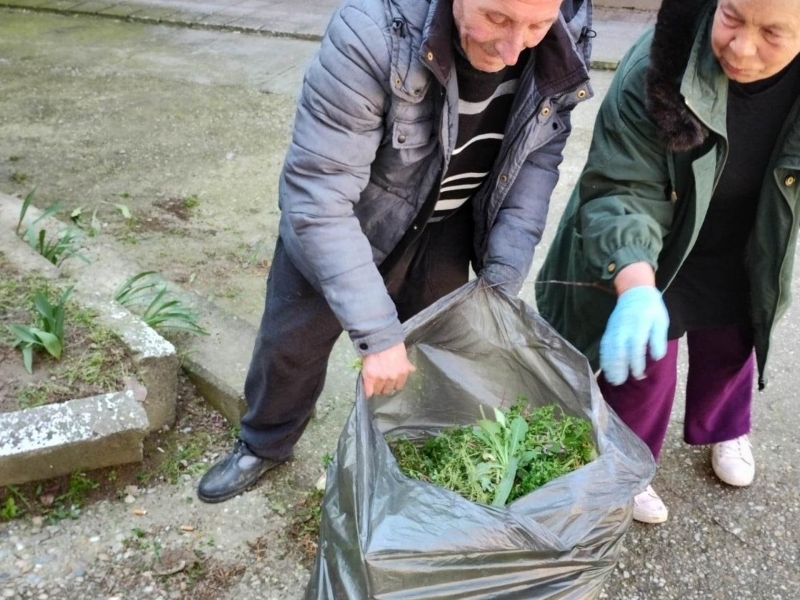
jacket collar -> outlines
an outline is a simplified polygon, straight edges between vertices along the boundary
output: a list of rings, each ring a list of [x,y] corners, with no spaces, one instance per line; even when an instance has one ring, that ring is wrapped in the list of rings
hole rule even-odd
[[[685,104],[702,124],[715,133],[726,138],[726,125],[728,90],[728,81],[711,49],[711,22],[713,11],[709,10],[701,20],[701,26],[696,38],[682,79],[679,93],[685,100]]]
[[[559,19],[551,28],[543,40],[535,49],[535,77],[536,85],[543,95],[551,95],[574,87],[586,81],[589,77],[587,68],[580,56],[567,27],[563,14],[559,14]],[[431,6],[424,27],[420,58],[430,69],[439,82],[444,86],[450,77],[454,66],[453,45],[455,25],[452,10],[452,0],[431,0]]]
[[[543,40],[535,49],[535,77],[537,87],[543,96],[550,96],[576,87],[589,79],[588,69],[581,56],[569,31],[564,17],[561,13],[557,22],[552,26]]]
[[[452,10],[452,0],[431,0],[431,6],[424,26],[421,50],[421,59],[429,68],[440,83],[445,86],[449,78],[454,64],[453,50],[453,31],[455,27]]]

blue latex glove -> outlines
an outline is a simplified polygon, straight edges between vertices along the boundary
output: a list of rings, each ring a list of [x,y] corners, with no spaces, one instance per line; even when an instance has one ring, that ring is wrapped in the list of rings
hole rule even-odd
[[[651,358],[658,361],[666,355],[669,316],[660,291],[652,286],[636,286],[625,291],[618,298],[600,343],[600,367],[607,381],[613,385],[620,385],[628,379],[629,373],[639,380],[644,376],[647,348],[649,344]]]

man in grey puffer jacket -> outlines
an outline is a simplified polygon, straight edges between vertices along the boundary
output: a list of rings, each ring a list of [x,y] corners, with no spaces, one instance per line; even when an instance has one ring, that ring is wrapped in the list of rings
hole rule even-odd
[[[407,358],[401,322],[468,281],[470,262],[484,281],[516,296],[530,268],[535,247],[541,235],[570,126],[569,113],[578,102],[591,96],[587,68],[592,0],[345,0],[333,16],[317,54],[306,74],[280,183],[281,230],[267,284],[266,306],[245,386],[248,411],[242,420],[240,438],[232,453],[213,466],[199,483],[198,496],[205,502],[221,502],[247,489],[266,471],[287,460],[306,425],[322,388],[330,349],[343,330],[347,331],[363,361],[362,376],[366,395],[385,394],[401,389],[414,368]]]

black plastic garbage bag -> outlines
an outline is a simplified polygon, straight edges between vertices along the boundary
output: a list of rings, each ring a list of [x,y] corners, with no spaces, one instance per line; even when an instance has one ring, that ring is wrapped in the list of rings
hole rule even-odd
[[[356,403],[342,434],[334,461],[329,465],[316,565],[306,592],[306,600],[421,600],[468,599],[585,600],[599,597],[602,584],[617,562],[621,541],[632,520],[632,499],[654,476],[655,463],[649,450],[604,403],[587,360],[561,337],[530,307],[476,280],[447,296],[407,323],[408,356],[418,369],[402,392],[366,400],[359,384]],[[566,413],[591,420],[599,458],[502,508],[474,503],[449,490],[403,476],[383,436],[424,437],[451,426],[473,424],[496,406],[511,406],[521,394],[532,407],[557,402]]]

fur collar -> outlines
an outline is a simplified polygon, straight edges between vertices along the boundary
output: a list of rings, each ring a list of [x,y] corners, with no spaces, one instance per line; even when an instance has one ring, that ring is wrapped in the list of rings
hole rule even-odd
[[[681,82],[694,44],[697,19],[710,0],[663,0],[657,16],[650,53],[650,59],[646,75],[646,104],[658,127],[660,140],[672,151],[683,151],[702,145],[709,132],[687,107],[680,92]]]

